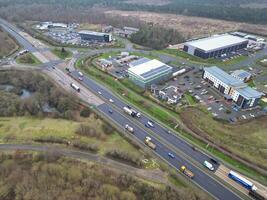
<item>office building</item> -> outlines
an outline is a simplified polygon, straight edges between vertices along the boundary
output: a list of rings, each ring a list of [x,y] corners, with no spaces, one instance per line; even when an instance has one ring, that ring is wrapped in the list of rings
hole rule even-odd
[[[226,99],[231,100],[239,107],[242,109],[245,109],[252,108],[258,105],[259,101],[263,95],[263,93],[259,92],[256,90],[249,87],[245,83],[238,79],[226,73],[226,72],[215,66],[211,67],[204,68],[204,71],[202,77],[205,80],[217,89]]]
[[[135,83],[137,85],[143,88],[147,88],[148,87],[152,85],[150,84],[156,84],[162,81],[165,81],[171,77],[172,71],[172,67],[167,65],[166,64],[154,59],[155,60],[146,59],[148,58],[142,58],[140,59],[129,63],[129,70],[128,68],[129,79]]]
[[[106,42],[111,42],[112,40],[112,35],[110,34],[98,32],[90,31],[83,30],[85,31],[80,31],[79,34],[81,38],[81,40],[89,41]]]

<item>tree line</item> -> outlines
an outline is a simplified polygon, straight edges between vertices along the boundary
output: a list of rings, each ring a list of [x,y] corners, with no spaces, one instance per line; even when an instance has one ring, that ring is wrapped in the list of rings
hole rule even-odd
[[[244,7],[240,5],[251,3],[249,0],[237,0],[233,1],[229,0],[186,0],[188,1],[180,0],[172,0],[169,4],[161,5],[134,4],[130,4],[126,1],[120,0],[62,0],[58,1],[50,0],[0,0],[0,15],[9,18],[20,21],[26,18],[26,19],[39,18],[40,21],[47,19],[51,19],[51,16],[57,16],[59,20],[70,22],[76,18],[81,22],[85,20],[89,23],[91,18],[97,21],[110,21],[98,8],[102,8],[106,9],[115,8],[123,10],[140,11],[148,11],[166,13],[182,14],[183,15],[204,17],[227,20],[263,24],[267,24],[267,8],[260,8]],[[256,0],[252,3],[267,3],[263,0]],[[32,9],[36,10],[33,13]],[[117,18],[115,21],[119,21]]]
[[[159,26],[144,26],[136,33],[131,35],[131,36],[130,40],[134,43],[154,49],[161,49],[165,48],[170,44],[175,44],[180,43],[184,41],[183,37],[177,30],[164,28]]]

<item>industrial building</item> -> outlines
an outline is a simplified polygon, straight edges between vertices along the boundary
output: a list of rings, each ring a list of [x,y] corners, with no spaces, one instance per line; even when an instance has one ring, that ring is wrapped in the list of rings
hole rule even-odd
[[[112,35],[110,34],[98,32],[83,30],[84,31],[79,31],[79,34],[81,38],[81,40],[89,41],[106,42],[111,42],[112,40]]]
[[[249,81],[252,77],[252,74],[244,70],[236,70],[232,73],[231,74],[232,76],[244,82],[245,82]]]
[[[135,83],[137,85],[143,88],[147,88],[148,87],[152,84],[156,84],[162,81],[164,81],[170,78],[172,74],[172,67],[167,65],[166,64],[154,59],[155,60],[151,60],[146,58],[142,58],[137,60],[130,63],[129,64],[128,75],[129,73],[129,79]]]
[[[226,99],[231,100],[239,107],[242,109],[245,109],[252,108],[258,105],[259,101],[263,95],[263,93],[256,91],[240,80],[226,73],[226,72],[215,66],[211,67],[204,68],[204,71],[202,77],[205,80],[213,86],[221,93],[223,94]]]
[[[185,43],[183,49],[186,52],[192,55],[200,57],[204,59],[206,59],[214,57],[219,57],[224,54],[230,53],[231,52],[235,52],[238,50],[243,49],[247,47],[249,41],[246,39],[239,37],[227,34],[222,34],[224,35],[218,35],[207,38],[197,40],[188,42]]]

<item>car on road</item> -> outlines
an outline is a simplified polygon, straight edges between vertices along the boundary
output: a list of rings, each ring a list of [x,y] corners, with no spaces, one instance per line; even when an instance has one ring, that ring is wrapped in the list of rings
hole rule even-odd
[[[78,74],[79,76],[83,77],[83,73],[79,71]]]
[[[170,158],[174,159],[175,158],[174,154],[173,154],[169,152],[168,155]]]
[[[78,76],[80,77],[77,78],[81,81],[83,81],[83,77]]]
[[[113,99],[109,99],[109,102],[114,103],[114,100]]]
[[[149,128],[151,127],[147,124],[149,123],[145,123],[145,125],[148,129]]]
[[[112,111],[114,110],[110,109],[107,111],[111,114],[114,112]]]
[[[98,93],[99,95],[103,95],[102,94],[99,90]]]
[[[150,127],[154,127],[154,123],[153,122],[149,120],[147,123]]]
[[[203,165],[207,168],[212,171],[214,171],[214,168],[212,164],[207,161],[204,161]]]

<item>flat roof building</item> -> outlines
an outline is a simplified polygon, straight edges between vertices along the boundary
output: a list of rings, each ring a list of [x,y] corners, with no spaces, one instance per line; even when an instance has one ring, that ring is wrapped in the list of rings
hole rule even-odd
[[[228,74],[219,68],[215,66],[211,67],[204,68],[202,78],[208,82],[213,86],[221,93],[225,96],[230,97],[236,105],[243,109],[246,109],[254,107],[258,105],[260,99],[263,95],[263,93],[259,92],[256,90],[252,88],[247,86],[244,82]]]
[[[135,83],[136,84],[143,88],[148,88],[151,84],[155,84],[168,79],[171,77],[172,71],[172,67],[165,64],[157,60],[156,59],[152,60],[146,58],[142,58],[140,59],[129,63],[130,68],[128,69],[129,79]]]
[[[98,32],[83,30],[84,31],[79,31],[79,34],[81,38],[81,40],[95,41],[102,42],[111,42],[112,40],[112,35],[110,34]]]
[[[232,76],[244,82],[246,82],[248,81],[252,78],[252,74],[244,70],[235,70],[232,74],[231,72],[231,76]]]
[[[239,50],[247,47],[248,43],[248,40],[246,39],[231,35],[227,34],[222,34],[224,35],[218,35],[207,38],[197,40],[188,42],[185,43],[183,50],[192,55],[200,57],[204,59],[210,58],[213,57],[219,57],[223,54]]]

